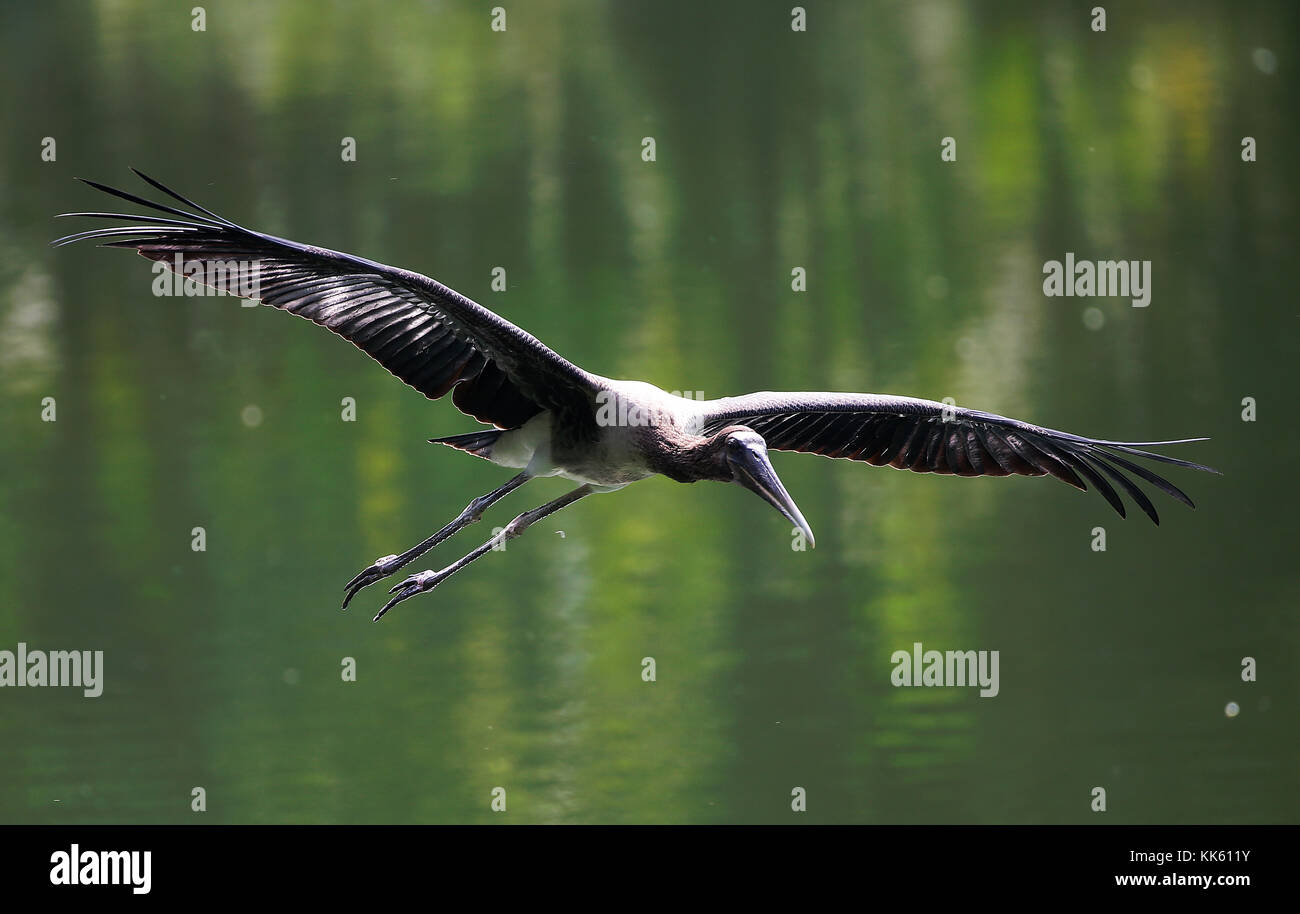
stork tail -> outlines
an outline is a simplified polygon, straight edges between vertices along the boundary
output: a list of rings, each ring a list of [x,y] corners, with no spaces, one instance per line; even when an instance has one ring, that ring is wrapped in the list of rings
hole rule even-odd
[[[430,443],[440,443],[467,452],[486,459],[490,459],[491,449],[503,432],[498,429],[476,432],[428,439]]]

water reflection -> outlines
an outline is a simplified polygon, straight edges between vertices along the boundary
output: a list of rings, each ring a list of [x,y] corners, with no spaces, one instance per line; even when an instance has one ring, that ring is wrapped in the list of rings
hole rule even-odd
[[[1292,493],[1285,461],[1252,458],[1295,450],[1282,399],[1296,357],[1286,262],[1295,245],[1294,105],[1291,10],[1195,3],[1126,18],[1099,39],[1069,6],[930,4],[814,7],[808,34],[791,34],[785,6],[648,3],[527,5],[496,35],[478,4],[325,5],[302,2],[210,6],[206,33],[165,3],[122,1],[0,10],[4,95],[0,218],[0,643],[105,650],[106,694],[91,702],[51,689],[0,693],[0,821],[188,821],[191,787],[208,789],[207,822],[789,821],[791,788],[806,788],[809,821],[1088,821],[1090,788],[1108,786],[1111,821],[1278,821],[1296,816],[1286,739],[1296,700]],[[430,273],[505,314],[590,370],[718,396],[753,389],[857,389],[941,397],[1095,435],[1215,437],[1194,453],[1228,476],[1186,480],[1201,510],[1168,509],[1160,530],[1107,515],[1103,501],[1035,480],[932,478],[785,455],[777,466],[820,537],[817,551],[795,555],[769,509],[736,490],[651,481],[560,514],[441,590],[372,627],[365,609],[339,615],[340,584],[372,558],[416,542],[502,479],[498,470],[423,443],[472,423],[400,386],[346,343],[268,310],[215,299],[154,299],[146,266],[117,252],[46,249],[54,212],[101,205],[72,175],[120,181],[132,163],[240,221]],[[1153,305],[1042,297],[1041,265],[1070,251],[1153,261]],[[890,687],[890,654],[913,644],[1002,651],[1002,694]],[[450,556],[562,484],[539,480],[447,550]],[[1241,657],[1260,658],[1260,682],[1240,682]],[[1240,137],[1259,138],[1259,161],[1240,162]],[[508,788],[508,816],[489,811],[494,786]],[[1260,422],[1239,421],[1244,396],[1260,400]],[[41,162],[36,140],[56,137],[58,162]],[[1094,525],[1111,533],[1106,554],[1087,548]],[[340,421],[341,398],[356,398],[357,422]],[[342,138],[357,139],[357,162],[339,160]],[[940,161],[942,137],[956,138],[957,162]],[[791,268],[807,270],[807,292],[790,291]],[[342,658],[356,658],[358,682],[341,682]],[[189,550],[194,526],[206,528],[207,552]],[[57,422],[39,421],[45,396],[57,400]],[[509,275],[505,293],[489,288],[494,266]],[[656,138],[656,162],[640,158],[644,136]]]

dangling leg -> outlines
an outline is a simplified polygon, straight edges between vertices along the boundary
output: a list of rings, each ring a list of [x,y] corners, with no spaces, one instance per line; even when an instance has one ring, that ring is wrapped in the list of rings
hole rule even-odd
[[[345,587],[347,592],[341,608],[346,609],[354,596],[362,589],[390,575],[447,539],[465,527],[478,521],[486,510],[498,500],[533,477],[521,472],[494,491],[474,499],[456,518],[430,537],[400,555],[390,555],[379,558],[373,564],[356,575]]]
[[[474,550],[452,564],[437,572],[429,570],[412,575],[391,589],[396,595],[386,603],[374,618],[376,622],[395,605],[415,595],[429,591],[468,564],[490,551],[498,544],[517,537],[533,523],[579,500],[594,491],[591,486],[584,485],[546,504],[517,516],[499,533]]]

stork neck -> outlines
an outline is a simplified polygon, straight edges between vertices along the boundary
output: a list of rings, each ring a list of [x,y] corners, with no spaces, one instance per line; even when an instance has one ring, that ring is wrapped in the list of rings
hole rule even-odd
[[[704,480],[728,481],[731,477],[730,471],[721,459],[718,436],[701,436],[688,434],[670,424],[651,428],[645,446],[648,464],[655,472],[677,481],[686,483]]]

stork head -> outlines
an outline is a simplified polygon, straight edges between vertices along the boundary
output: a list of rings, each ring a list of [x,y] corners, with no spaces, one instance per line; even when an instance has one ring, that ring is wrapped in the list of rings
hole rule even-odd
[[[815,539],[812,531],[796,504],[784,487],[769,459],[765,440],[758,432],[743,426],[733,426],[718,433],[721,443],[719,460],[729,474],[731,481],[741,485],[760,496],[803,532],[811,546],[815,546]]]

